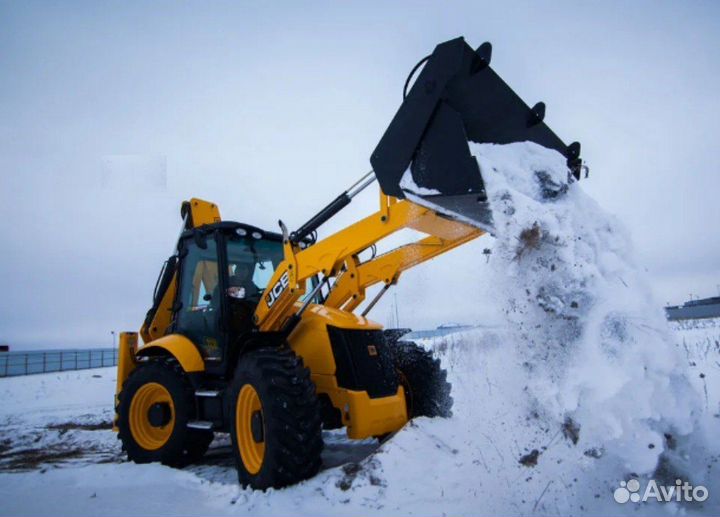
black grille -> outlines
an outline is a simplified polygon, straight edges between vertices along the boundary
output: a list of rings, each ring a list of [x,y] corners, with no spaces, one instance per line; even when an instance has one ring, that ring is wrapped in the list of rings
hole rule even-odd
[[[397,375],[387,348],[384,335],[381,330],[351,330],[328,326],[328,331],[337,368],[336,375],[339,386],[350,390],[367,391],[370,398],[377,398],[396,394],[398,387]]]

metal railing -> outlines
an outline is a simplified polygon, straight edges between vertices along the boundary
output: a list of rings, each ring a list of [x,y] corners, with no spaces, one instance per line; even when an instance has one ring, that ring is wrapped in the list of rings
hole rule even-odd
[[[0,377],[5,377],[54,372],[117,366],[118,349],[106,349],[69,350],[18,352],[8,352],[0,353]]]

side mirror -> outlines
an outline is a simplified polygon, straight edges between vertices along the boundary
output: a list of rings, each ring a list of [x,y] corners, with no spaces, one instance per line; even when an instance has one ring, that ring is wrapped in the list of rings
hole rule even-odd
[[[208,294],[206,294],[203,296],[203,300],[206,301],[211,301],[212,299],[212,295]]]

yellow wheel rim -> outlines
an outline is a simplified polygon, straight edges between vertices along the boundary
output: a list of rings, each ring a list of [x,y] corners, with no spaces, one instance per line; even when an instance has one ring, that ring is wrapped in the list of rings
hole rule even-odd
[[[135,394],[131,402],[129,414],[130,431],[137,444],[146,450],[156,450],[165,445],[173,432],[175,421],[175,412],[172,397],[166,388],[160,384],[154,382],[143,385]],[[164,408],[169,408],[169,420],[161,425],[152,425],[149,412],[157,405]]]
[[[251,474],[257,474],[261,469],[265,453],[264,424],[262,417],[262,404],[256,391],[251,385],[246,384],[241,389],[236,402],[235,425],[237,441],[241,457],[246,470]],[[262,426],[262,436],[258,438],[258,429],[253,434],[253,419]]]

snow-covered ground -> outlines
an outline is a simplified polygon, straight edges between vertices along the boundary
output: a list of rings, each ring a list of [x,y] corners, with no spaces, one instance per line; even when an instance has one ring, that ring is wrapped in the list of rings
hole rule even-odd
[[[720,514],[720,440],[720,328],[717,321],[688,326],[668,325],[650,293],[641,270],[634,265],[632,249],[622,226],[593,202],[576,184],[568,188],[564,159],[557,154],[531,144],[474,146],[494,211],[496,234],[491,263],[496,270],[493,303],[502,311],[504,324],[422,341],[440,357],[453,384],[454,416],[448,419],[416,419],[379,447],[374,441],[350,443],[338,432],[325,432],[324,469],[315,478],[283,490],[256,492],[238,487],[226,436],[217,438],[203,463],[182,470],[124,463],[110,426],[115,378],[111,369],[0,380],[0,515],[553,515],[655,515],[659,513],[705,515]],[[655,479],[660,486],[673,485],[677,479],[708,488],[709,498],[703,502],[617,503],[612,494],[632,477],[643,487]]]
[[[454,416],[447,420],[417,419],[379,448],[374,441],[350,442],[337,432],[325,432],[324,470],[316,477],[295,487],[263,493],[239,488],[227,438],[219,435],[202,463],[180,470],[158,465],[137,465],[124,461],[115,435],[110,429],[115,378],[114,368],[0,379],[0,515],[14,516],[33,515],[380,515],[548,515],[657,514],[657,505],[618,505],[611,497],[623,474],[631,475],[617,460],[581,443],[573,444],[574,432],[566,426],[552,426],[528,405],[527,386],[507,373],[518,368],[504,334],[476,330],[427,341],[449,370],[455,399]],[[704,411],[716,419],[720,409],[720,321],[711,327],[675,330],[677,346],[688,359],[695,389],[704,396]],[[720,510],[711,488],[711,497],[702,507],[689,505],[683,509],[692,514],[710,515]],[[691,475],[707,468],[706,478],[718,477],[717,456],[690,468]]]

